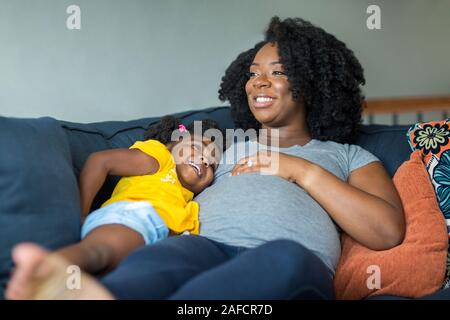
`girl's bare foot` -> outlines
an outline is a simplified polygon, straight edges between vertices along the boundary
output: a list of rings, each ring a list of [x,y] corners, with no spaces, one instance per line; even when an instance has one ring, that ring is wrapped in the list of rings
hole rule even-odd
[[[57,299],[79,299],[83,300],[100,299],[113,299],[113,296],[97,281],[88,275],[82,272],[77,272],[77,266],[73,267],[65,260],[58,255],[53,254],[34,244],[30,243],[24,243],[18,245],[13,249],[12,256],[16,266],[11,279],[9,283],[5,294],[7,299],[23,300],[24,299],[42,299],[46,300]]]

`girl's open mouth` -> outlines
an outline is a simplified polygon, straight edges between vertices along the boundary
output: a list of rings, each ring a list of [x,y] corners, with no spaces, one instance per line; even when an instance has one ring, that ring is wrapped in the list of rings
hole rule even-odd
[[[193,163],[195,162],[189,161],[188,164],[189,165],[194,168],[194,169],[199,177],[201,177],[202,172],[201,171],[201,167],[197,164]]]

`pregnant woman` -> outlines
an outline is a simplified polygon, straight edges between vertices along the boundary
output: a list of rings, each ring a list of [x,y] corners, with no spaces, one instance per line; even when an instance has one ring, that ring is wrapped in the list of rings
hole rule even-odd
[[[360,87],[364,82],[363,70],[353,53],[345,44],[323,30],[301,19],[281,19],[274,17],[271,21],[264,40],[251,49],[240,54],[227,70],[219,90],[220,98],[229,101],[236,127],[244,129],[265,129],[269,139],[259,139],[235,143],[225,152],[222,163],[216,172],[214,183],[194,199],[200,204],[200,235],[175,236],[133,252],[113,271],[98,281],[85,275],[80,290],[66,290],[66,261],[33,244],[20,244],[13,252],[16,269],[7,292],[7,297],[19,299],[35,297],[38,291],[45,298],[187,299],[333,299],[333,275],[340,256],[339,232],[344,232],[371,249],[384,250],[402,243],[405,228],[401,202],[392,181],[379,160],[369,152],[351,143],[356,135],[356,129],[361,120],[363,100]],[[279,144],[276,149],[265,142],[278,137]],[[246,152],[255,149],[257,154]]]

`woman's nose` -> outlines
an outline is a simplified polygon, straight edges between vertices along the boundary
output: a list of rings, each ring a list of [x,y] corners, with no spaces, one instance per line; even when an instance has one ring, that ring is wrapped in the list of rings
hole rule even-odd
[[[260,76],[255,79],[254,78],[253,86],[256,88],[266,87],[270,87],[271,84],[268,78],[265,74],[261,74]]]

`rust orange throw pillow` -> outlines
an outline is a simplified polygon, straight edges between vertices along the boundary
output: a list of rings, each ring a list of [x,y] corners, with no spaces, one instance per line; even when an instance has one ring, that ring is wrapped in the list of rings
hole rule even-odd
[[[404,208],[406,224],[406,231],[405,238],[402,244],[389,250],[381,251],[373,251],[359,244],[346,234],[342,234],[342,255],[336,271],[334,282],[337,299],[363,299],[373,295],[392,295],[417,298],[434,292],[441,288],[445,277],[448,240],[446,223],[437,203],[434,190],[422,159],[420,151],[416,151],[411,154],[410,159],[401,165],[394,176],[393,181],[400,195]],[[369,285],[377,285],[373,278],[377,273],[378,267],[380,278],[380,289],[369,288],[367,284],[369,278]]]

